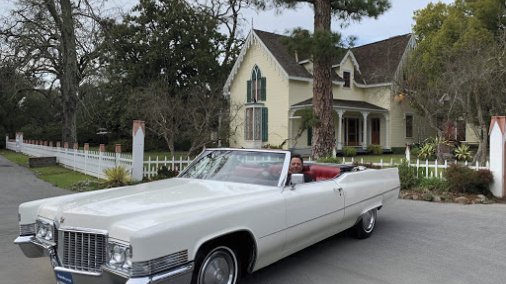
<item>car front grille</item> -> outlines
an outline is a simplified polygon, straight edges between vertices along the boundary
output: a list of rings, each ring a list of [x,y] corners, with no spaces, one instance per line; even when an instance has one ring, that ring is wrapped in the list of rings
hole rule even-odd
[[[59,235],[58,250],[59,258],[65,268],[81,271],[90,272],[101,272],[101,265],[105,263],[106,259],[106,246],[107,238],[105,234],[101,234],[88,232],[69,230],[60,230]]]

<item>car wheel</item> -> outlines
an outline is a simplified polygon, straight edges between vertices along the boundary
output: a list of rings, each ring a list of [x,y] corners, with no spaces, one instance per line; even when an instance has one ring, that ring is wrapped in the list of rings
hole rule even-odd
[[[238,282],[240,272],[239,267],[239,261],[234,250],[226,246],[219,246],[199,256],[197,260],[197,266],[194,274],[192,283],[201,284],[234,284]]]
[[[369,237],[373,232],[374,231],[377,217],[377,208],[370,210],[363,214],[358,222],[355,224],[354,229],[355,236],[359,239],[364,239]]]

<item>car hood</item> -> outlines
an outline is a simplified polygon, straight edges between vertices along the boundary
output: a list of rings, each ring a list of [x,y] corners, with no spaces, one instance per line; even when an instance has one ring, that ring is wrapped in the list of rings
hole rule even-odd
[[[187,217],[198,212],[203,212],[226,206],[231,206],[256,198],[260,195],[278,192],[277,187],[192,179],[175,178],[166,180],[106,190],[102,190],[87,194],[79,194],[58,198],[58,202],[50,202],[42,203],[38,209],[37,215],[41,217],[59,222],[61,227],[80,228],[88,228],[105,230],[121,239],[126,239],[130,231],[137,231],[171,219]]]

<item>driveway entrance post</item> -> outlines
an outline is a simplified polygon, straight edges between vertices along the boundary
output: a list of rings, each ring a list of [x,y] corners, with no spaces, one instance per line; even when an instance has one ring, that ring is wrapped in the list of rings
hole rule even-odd
[[[493,184],[491,186],[491,191],[494,196],[499,197],[504,197],[506,193],[505,177],[506,149],[506,116],[493,116],[490,125],[489,129],[490,143],[489,151],[490,171],[492,172],[494,180]]]

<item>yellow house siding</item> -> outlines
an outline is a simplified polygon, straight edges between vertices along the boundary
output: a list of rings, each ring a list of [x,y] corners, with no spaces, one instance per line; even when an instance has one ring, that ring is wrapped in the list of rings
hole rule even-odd
[[[467,143],[472,143],[470,144],[479,143],[479,137],[477,136],[476,135],[473,129],[475,127],[477,127],[470,124],[466,124],[466,135],[465,139]]]
[[[392,147],[405,147],[406,144],[410,144],[422,142],[427,137],[434,136],[435,132],[426,122],[424,118],[418,114],[409,106],[409,102],[406,100],[400,103],[395,102],[392,100],[391,104],[392,106],[390,110],[391,134],[392,139],[391,144]],[[406,138],[406,124],[405,115],[409,114],[413,115],[413,138]]]
[[[344,87],[344,85],[334,85],[333,93],[335,99],[349,100],[358,101],[362,101],[364,100],[363,96],[364,94],[361,89],[356,87],[353,83],[354,77],[354,65],[349,55],[339,68],[334,69],[340,77],[344,79],[344,72],[350,72],[350,87]]]
[[[298,141],[286,141],[287,138],[294,138],[300,125],[300,119],[288,117],[298,115],[290,112],[290,106],[312,98],[312,83],[310,79],[293,78],[290,80],[285,72],[272,55],[257,38],[253,30],[244,49],[235,69],[227,82],[230,99],[232,121],[230,125],[232,130],[230,141],[231,147],[260,147],[266,144],[279,145],[285,141],[285,149],[296,144],[297,148],[309,147],[307,140],[307,131],[303,132]],[[410,106],[408,100],[400,103],[394,101],[390,85],[382,86],[365,86],[354,84],[355,70],[361,66],[355,66],[352,56],[347,56],[343,62],[332,70],[342,78],[344,71],[350,72],[351,86],[346,88],[341,84],[332,84],[334,99],[366,102],[382,108],[387,111],[370,111],[367,117],[367,144],[371,144],[371,132],[372,126],[371,119],[378,118],[380,122],[380,144],[384,146],[397,147],[403,147],[408,143],[418,142],[432,133],[422,117],[418,116]],[[266,101],[259,102],[255,105],[268,107],[268,141],[264,142],[258,141],[254,143],[244,140],[244,130],[246,102],[247,81],[251,79],[251,72],[256,64],[266,79]],[[405,132],[406,128],[405,114],[412,114],[414,118],[413,123],[413,138],[406,138]],[[356,117],[362,122],[363,115],[355,109],[351,108],[344,113],[344,117]],[[302,65],[312,74],[313,65],[310,61]],[[339,124],[336,117],[336,143],[338,135],[337,130]],[[473,134],[468,128],[466,139]],[[341,129],[342,142],[345,142],[343,130]]]
[[[282,69],[266,50],[261,46],[260,42],[254,42],[249,48],[244,56],[242,63],[230,86],[230,93],[231,115],[234,115],[235,109],[240,108],[235,119],[231,123],[231,130],[237,129],[231,137],[230,142],[231,147],[251,147],[250,143],[244,140],[244,122],[247,86],[247,82],[251,77],[251,72],[254,66],[258,66],[262,74],[266,79],[266,101],[261,103],[269,109],[268,114],[268,141],[262,144],[280,145],[288,136],[288,112],[289,108],[288,99],[288,81]]]

